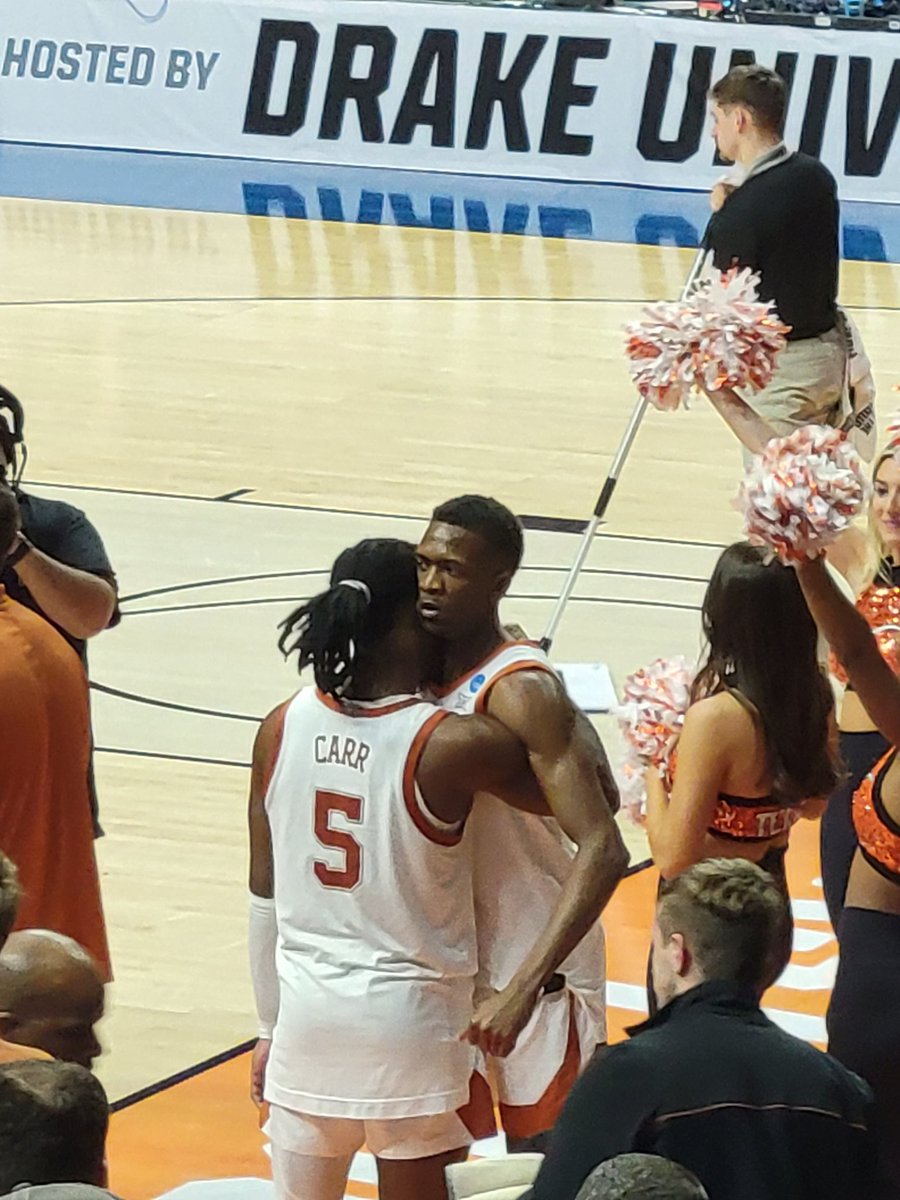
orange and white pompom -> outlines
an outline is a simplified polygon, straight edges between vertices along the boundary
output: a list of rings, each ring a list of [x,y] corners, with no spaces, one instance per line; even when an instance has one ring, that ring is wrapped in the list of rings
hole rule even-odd
[[[622,702],[614,709],[626,743],[626,754],[620,770],[620,779],[623,807],[635,821],[642,820],[645,806],[644,773],[648,766],[665,767],[681,731],[690,700],[694,669],[683,656],[658,660],[626,677],[622,692]]]
[[[830,427],[810,425],[800,428],[783,438],[772,439],[762,453],[753,459],[741,484],[736,504],[744,517],[746,537],[753,544],[768,547],[783,563],[802,561],[820,553],[849,527],[868,499],[869,489],[860,457],[845,434]]]
[[[734,270],[702,281],[684,299],[645,306],[643,318],[626,326],[629,371],[641,395],[660,410],[674,410],[682,403],[687,406],[693,392],[741,388],[755,391],[765,387],[772,378],[778,353],[784,348],[790,327],[782,323],[771,303],[759,302],[757,288],[759,277],[748,269]]]

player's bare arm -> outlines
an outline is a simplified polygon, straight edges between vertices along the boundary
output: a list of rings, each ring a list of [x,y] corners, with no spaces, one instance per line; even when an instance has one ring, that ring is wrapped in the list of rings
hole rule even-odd
[[[597,736],[570,700],[561,682],[549,672],[524,670],[499,680],[490,693],[487,711],[524,742],[532,770],[560,827],[577,847],[571,870],[551,919],[509,985],[482,1004],[476,1012],[467,1036],[489,1054],[508,1054],[529,1017],[544,984],[593,926],[613,893],[630,860],[613,815],[618,805],[618,792]]]
[[[270,827],[265,807],[265,794],[277,752],[281,710],[277,709],[261,723],[253,749],[248,817],[250,841],[250,947],[251,971],[260,1022],[260,1036],[253,1053],[251,1068],[251,1096],[257,1105],[262,1104],[266,1067],[271,1046],[271,1030],[277,1011],[278,984],[274,955],[275,939],[274,877]]]
[[[417,780],[427,807],[440,820],[454,825],[468,817],[476,792],[485,791],[497,795],[515,807],[539,815],[550,815],[550,810],[530,768],[526,749],[522,741],[491,716],[453,716],[446,718],[436,727],[423,752],[417,772]]]
[[[248,815],[250,842],[250,866],[249,887],[252,894],[259,897],[271,899],[274,894],[273,860],[271,838],[268,819],[265,808],[265,793],[276,755],[282,708],[281,705],[264,719],[259,728],[253,747]]]

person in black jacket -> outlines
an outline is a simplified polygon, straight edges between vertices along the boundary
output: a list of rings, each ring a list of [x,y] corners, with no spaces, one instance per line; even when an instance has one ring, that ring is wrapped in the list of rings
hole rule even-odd
[[[787,85],[775,71],[753,64],[734,68],[711,88],[712,133],[721,157],[736,165],[731,181],[717,184],[712,194],[713,213],[703,240],[718,270],[747,266],[760,275],[759,298],[773,302],[782,320],[791,326],[787,347],[780,355],[771,385],[747,399],[782,435],[801,425],[813,423],[841,425],[850,414],[848,367],[849,337],[837,308],[839,257],[839,207],[835,179],[820,161],[802,153],[789,151],[782,139],[787,100]]]
[[[631,1040],[613,1046],[592,1064],[577,1083],[551,1135],[548,1153],[535,1181],[531,1200],[574,1200],[583,1182],[598,1163],[629,1152],[655,1154],[682,1164],[697,1176],[712,1200],[860,1200],[877,1197],[874,1139],[870,1131],[872,1096],[867,1084],[832,1058],[777,1027],[760,1011],[760,998],[785,918],[783,893],[760,867],[740,859],[709,859],[662,884],[652,941],[654,985],[660,1009],[656,1016],[629,1031]]]

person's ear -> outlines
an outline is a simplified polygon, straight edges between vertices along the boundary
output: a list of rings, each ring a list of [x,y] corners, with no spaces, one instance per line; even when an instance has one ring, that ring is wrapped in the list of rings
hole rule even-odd
[[[675,974],[683,978],[690,972],[693,960],[689,950],[681,933],[673,933],[669,939],[667,948]]]
[[[493,598],[499,601],[507,592],[513,579],[513,572],[509,571],[503,571],[496,576],[494,585],[492,589],[492,594]]]

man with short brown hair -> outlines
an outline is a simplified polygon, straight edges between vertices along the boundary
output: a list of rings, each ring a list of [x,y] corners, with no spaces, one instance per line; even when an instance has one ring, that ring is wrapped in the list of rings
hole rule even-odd
[[[839,209],[835,179],[818,159],[788,149],[782,139],[789,90],[781,77],[768,68],[754,64],[734,67],[710,90],[712,134],[721,157],[736,166],[732,178],[716,185],[712,194],[713,213],[703,240],[718,271],[748,267],[760,275],[759,298],[773,302],[782,320],[791,327],[786,348],[778,358],[776,374],[768,387],[746,399],[782,435],[809,422],[840,426],[850,413],[847,379],[849,341],[837,305],[839,258]]]
[[[656,1154],[681,1164],[696,1175],[712,1200],[869,1200],[876,1195],[874,1141],[869,1129],[872,1101],[869,1086],[831,1057],[778,1028],[760,1009],[760,999],[783,933],[787,900],[770,876],[754,863],[738,859],[704,860],[662,885],[652,937],[653,980],[660,1009],[654,1017],[629,1031],[631,1040],[615,1045],[587,1069],[574,1090],[551,1136],[548,1153],[534,1184],[533,1200],[573,1200],[595,1165],[626,1153]]]

